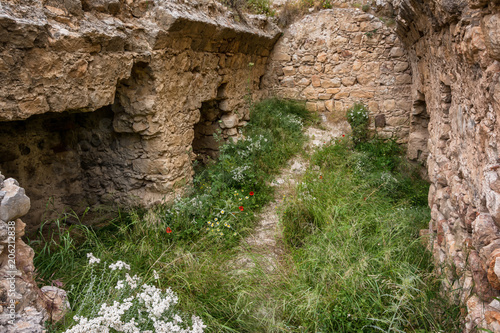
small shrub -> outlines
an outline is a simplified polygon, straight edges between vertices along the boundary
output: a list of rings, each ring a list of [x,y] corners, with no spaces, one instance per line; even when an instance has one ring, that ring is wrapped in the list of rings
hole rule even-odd
[[[347,119],[351,127],[352,131],[352,137],[353,141],[356,146],[362,143],[367,141],[368,137],[369,116],[369,112],[365,105],[361,103],[357,103],[347,111]]]
[[[363,12],[367,12],[370,11],[371,7],[369,4],[366,4],[362,6],[362,10]]]

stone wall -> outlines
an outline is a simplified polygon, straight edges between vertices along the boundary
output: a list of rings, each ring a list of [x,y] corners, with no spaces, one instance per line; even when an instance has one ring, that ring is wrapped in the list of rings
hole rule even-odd
[[[438,265],[438,270],[446,280],[447,290],[454,290],[456,298],[467,305],[466,332],[474,332],[481,328],[500,333],[500,303],[495,298],[500,296],[500,158],[499,154],[500,78],[500,5],[499,1],[468,0],[443,1],[427,0],[421,1],[406,0],[393,3],[397,11],[397,31],[407,51],[413,73],[412,94],[412,112],[410,142],[410,155],[427,158],[430,183],[429,204],[432,209],[432,219],[429,226],[433,252]]]
[[[0,170],[23,183],[33,202],[33,208],[27,218],[29,232],[45,218],[53,218],[52,210],[58,212],[98,204],[113,204],[147,205],[168,199],[190,181],[192,173],[191,162],[199,155],[213,155],[218,143],[210,141],[211,135],[219,129],[223,138],[238,137],[238,127],[244,126],[249,117],[245,96],[258,88],[270,51],[278,37],[279,31],[263,17],[249,16],[243,20],[213,1],[136,1],[60,0],[38,1],[21,0],[14,2],[0,1]]]
[[[362,102],[367,105],[372,117],[377,119],[377,131],[384,136],[396,135],[402,142],[407,142],[410,123],[409,123],[411,71],[402,45],[393,30],[373,15],[364,13],[357,9],[336,9],[324,10],[307,16],[289,26],[275,47],[271,55],[269,69],[263,80],[264,85],[272,94],[285,98],[305,100],[309,109],[322,112],[343,113],[356,102]],[[372,118],[372,128],[375,124]]]
[[[46,286],[39,289],[34,281],[33,250],[20,239],[25,233],[24,229],[25,225],[21,219],[30,209],[30,200],[25,194],[24,189],[20,187],[17,181],[12,178],[6,179],[0,172],[0,333],[12,332],[23,333],[40,333],[44,331],[43,322],[50,317],[55,320],[61,319],[64,312],[69,308],[66,297],[66,293],[62,290],[52,286]]]

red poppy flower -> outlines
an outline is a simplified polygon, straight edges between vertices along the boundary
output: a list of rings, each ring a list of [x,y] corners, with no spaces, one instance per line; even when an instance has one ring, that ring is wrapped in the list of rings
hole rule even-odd
[[[343,137],[345,137],[344,133],[342,136]]]
[[[320,174],[319,179],[323,179],[323,176],[321,175]]]
[[[172,233],[172,231],[170,227],[167,227],[166,230],[167,233]]]
[[[248,194],[251,196],[255,195],[254,194],[254,192],[252,191]]]
[[[244,207],[242,206],[240,206],[239,209],[240,211],[244,211]]]

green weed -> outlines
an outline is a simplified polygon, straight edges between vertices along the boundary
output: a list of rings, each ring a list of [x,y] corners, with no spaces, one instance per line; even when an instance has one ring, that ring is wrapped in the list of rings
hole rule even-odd
[[[367,141],[368,139],[369,113],[368,109],[364,104],[360,103],[355,103],[352,107],[347,110],[347,119],[352,129],[352,134],[353,142],[357,145]]]

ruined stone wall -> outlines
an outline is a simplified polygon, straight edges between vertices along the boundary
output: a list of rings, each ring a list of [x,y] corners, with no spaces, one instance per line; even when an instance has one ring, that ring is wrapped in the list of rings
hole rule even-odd
[[[500,296],[500,166],[499,146],[500,84],[500,11],[499,1],[468,0],[442,1],[427,0],[421,1],[406,0],[394,3],[397,13],[397,31],[407,51],[413,73],[411,130],[409,144],[411,157],[426,158],[430,181],[429,205],[432,209],[432,219],[429,226],[433,252],[438,265],[438,270],[446,280],[446,289],[455,291],[455,297],[467,306],[466,332],[474,332],[481,328],[500,333],[500,303],[495,298]]]
[[[263,17],[245,17],[244,21],[214,1],[99,1],[95,0],[43,1],[0,1],[0,169],[8,176],[16,177],[26,188],[27,194],[32,197],[33,207],[26,219],[30,231],[44,219],[56,216],[49,213],[101,204],[149,205],[170,198],[190,181],[196,153],[213,156],[217,146],[211,135],[219,129],[223,138],[238,137],[238,127],[244,126],[248,117],[246,95],[258,88],[271,49],[278,37],[279,31]]]
[[[305,100],[309,109],[322,112],[343,113],[356,102],[366,103],[372,117],[377,119],[377,131],[384,136],[396,135],[402,142],[407,142],[410,124],[409,122],[411,73],[406,56],[401,44],[394,31],[373,15],[364,13],[357,9],[336,9],[325,10],[309,15],[289,26],[275,47],[271,55],[269,69],[263,80],[264,86],[268,88],[271,94],[286,98]],[[376,124],[372,119],[371,123],[372,127]]]

